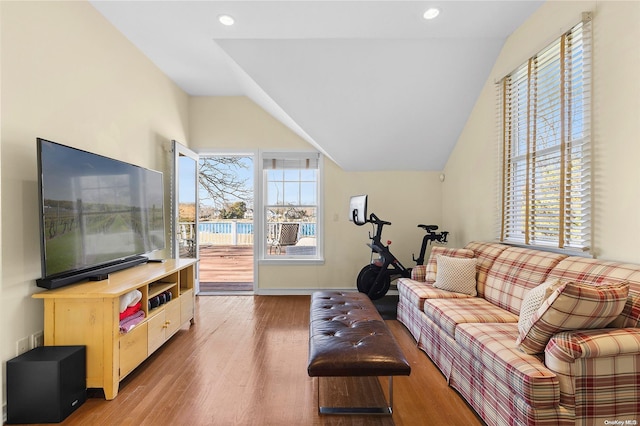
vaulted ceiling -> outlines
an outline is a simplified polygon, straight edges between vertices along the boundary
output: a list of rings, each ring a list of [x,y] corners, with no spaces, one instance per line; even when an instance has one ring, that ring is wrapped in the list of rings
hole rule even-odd
[[[542,4],[543,0],[525,1],[444,0],[426,1],[309,1],[305,0],[291,1],[116,1],[90,0],[94,7],[179,86],[191,96],[247,96],[347,171],[404,170],[442,170],[487,79],[506,38]],[[435,6],[441,11],[437,19],[423,19],[424,11]],[[236,20],[233,26],[222,25],[218,18],[227,14]]]

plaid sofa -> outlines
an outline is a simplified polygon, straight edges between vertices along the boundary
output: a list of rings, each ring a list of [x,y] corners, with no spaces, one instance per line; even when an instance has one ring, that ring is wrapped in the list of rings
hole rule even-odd
[[[640,265],[590,259],[509,246],[497,243],[471,242],[463,250],[435,246],[426,265],[415,268],[411,278],[398,279],[398,320],[406,326],[420,347],[439,368],[453,388],[460,393],[488,425],[594,425],[615,424],[638,425],[640,421]],[[619,305],[624,307],[617,317],[605,327],[582,329],[566,327],[544,340],[539,353],[527,353],[518,345],[520,333],[518,323],[521,308],[528,291],[556,278],[559,284],[570,282],[580,283],[585,288],[606,288],[606,284],[629,285]],[[476,259],[476,297],[434,288],[438,255]],[[581,316],[568,311],[563,321],[568,324]],[[581,317],[598,316],[600,312],[589,312]],[[554,296],[550,296],[545,302],[549,306]]]

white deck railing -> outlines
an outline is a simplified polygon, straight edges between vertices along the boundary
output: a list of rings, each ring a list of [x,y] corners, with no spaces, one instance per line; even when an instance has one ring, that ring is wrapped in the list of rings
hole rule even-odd
[[[252,245],[254,242],[254,230],[253,221],[231,220],[203,221],[199,222],[198,236],[200,245]],[[181,240],[185,241],[194,239],[195,234],[194,230],[195,224],[192,222],[179,222],[179,229]],[[300,222],[299,238],[315,236],[316,224],[308,222]],[[282,222],[268,222],[267,237],[272,240],[277,234],[277,230]]]

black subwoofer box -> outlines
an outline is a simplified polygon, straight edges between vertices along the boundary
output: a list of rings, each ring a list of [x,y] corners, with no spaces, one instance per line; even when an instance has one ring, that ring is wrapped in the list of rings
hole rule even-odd
[[[42,346],[34,349],[8,361],[6,365],[7,401],[7,423],[11,424],[22,423],[56,423],[62,421],[86,401],[87,396],[86,381],[86,346]]]

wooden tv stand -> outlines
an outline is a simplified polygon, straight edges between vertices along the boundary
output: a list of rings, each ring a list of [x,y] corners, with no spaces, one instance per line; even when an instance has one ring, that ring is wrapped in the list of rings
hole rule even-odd
[[[162,263],[147,263],[110,274],[108,279],[103,281],[86,281],[60,288],[33,294],[33,298],[44,299],[44,342],[46,346],[83,345],[87,346],[87,388],[103,388],[106,399],[110,400],[116,397],[120,381],[132,371],[184,325],[194,322],[194,291],[196,259],[169,259]],[[145,313],[145,319],[126,334],[119,333],[119,297],[137,288],[142,294],[142,308]],[[148,306],[149,299],[165,291],[172,292],[171,301],[152,309]]]

